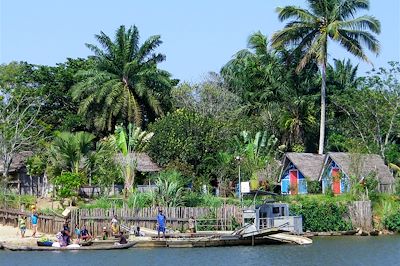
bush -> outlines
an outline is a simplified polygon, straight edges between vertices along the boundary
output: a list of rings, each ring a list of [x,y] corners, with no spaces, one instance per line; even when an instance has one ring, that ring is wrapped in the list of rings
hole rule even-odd
[[[122,202],[124,201],[121,199],[117,199],[115,198],[113,199],[105,197],[100,197],[102,198],[97,199],[93,202],[89,204],[86,204],[79,207],[90,209],[100,208],[101,209],[108,209],[116,207],[119,208],[123,206]]]
[[[304,200],[300,202],[295,202],[290,205],[290,211],[292,215],[301,215],[303,218],[303,226],[304,230],[309,231],[315,232],[338,231],[350,230],[352,227],[351,222],[346,218],[348,210],[346,205],[342,203],[332,201],[328,200],[323,201],[319,201],[315,199],[310,199],[304,198]]]
[[[318,181],[308,181],[307,184],[307,190],[309,194],[318,194],[322,192],[322,190],[321,183]]]
[[[131,208],[142,208],[149,207],[153,205],[153,194],[151,193],[144,193],[138,192],[136,191],[129,196],[127,203],[130,209]]]
[[[80,186],[84,183],[84,181],[81,175],[79,174],[69,172],[65,172],[60,175],[56,177],[52,180],[53,184],[56,186],[57,190],[57,195],[62,198],[67,198],[78,195],[78,190]]]
[[[397,212],[388,216],[384,219],[383,223],[386,229],[393,231],[400,232],[400,211],[397,211]]]

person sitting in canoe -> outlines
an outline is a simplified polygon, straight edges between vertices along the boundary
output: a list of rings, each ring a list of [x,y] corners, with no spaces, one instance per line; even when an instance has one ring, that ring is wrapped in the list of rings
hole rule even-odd
[[[91,236],[88,231],[85,224],[84,226],[83,224],[83,226],[80,232],[81,232],[81,239],[85,241],[87,241],[91,239]]]
[[[103,227],[102,238],[103,240],[107,240],[109,236],[109,233],[106,226]]]
[[[117,215],[114,215],[111,221],[111,227],[112,235],[118,237],[119,235],[119,222],[117,218]]]
[[[118,236],[119,238],[119,242],[114,243],[117,245],[123,245],[128,243],[128,242],[122,231],[120,231]]]
[[[62,230],[63,237],[65,240],[68,246],[70,243],[70,238],[71,236],[70,231],[69,224],[68,220],[65,220],[65,222],[63,226],[63,232]]]
[[[63,234],[63,231],[59,232],[56,235],[57,242],[54,242],[52,246],[55,247],[63,247],[67,246],[67,242],[66,244]]]

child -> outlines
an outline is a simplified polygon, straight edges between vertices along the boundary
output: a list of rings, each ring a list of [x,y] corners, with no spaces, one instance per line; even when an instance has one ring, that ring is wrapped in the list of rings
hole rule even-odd
[[[21,234],[21,236],[23,239],[26,231],[26,218],[24,216],[20,216],[19,221],[19,227]]]
[[[79,228],[78,224],[75,225],[75,230],[74,230],[78,240],[81,238],[81,230]]]

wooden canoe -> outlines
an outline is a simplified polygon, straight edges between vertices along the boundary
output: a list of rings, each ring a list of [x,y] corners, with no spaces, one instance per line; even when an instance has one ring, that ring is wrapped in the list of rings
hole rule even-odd
[[[123,249],[127,249],[135,245],[137,243],[127,243],[129,244],[113,245],[105,245],[87,246],[75,247],[71,248],[65,247],[58,248],[58,247],[33,246],[19,246],[13,245],[3,244],[3,248],[7,250],[14,251],[68,251],[72,250],[76,251],[85,250],[108,250]]]

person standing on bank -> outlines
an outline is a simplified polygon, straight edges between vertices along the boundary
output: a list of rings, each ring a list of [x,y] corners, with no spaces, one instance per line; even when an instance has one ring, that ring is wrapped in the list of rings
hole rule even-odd
[[[160,239],[160,232],[164,233],[163,234],[163,238],[165,239],[165,233],[166,227],[165,229],[166,223],[166,216],[164,215],[162,210],[160,208],[159,213],[157,216],[157,223],[158,235],[158,239]]]
[[[195,221],[194,216],[191,216],[188,221],[188,225],[189,227],[190,233],[196,233],[196,219]]]
[[[36,237],[37,228],[38,220],[38,214],[35,210],[31,216],[31,220],[32,228],[33,232],[32,237]]]

